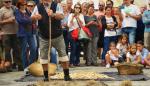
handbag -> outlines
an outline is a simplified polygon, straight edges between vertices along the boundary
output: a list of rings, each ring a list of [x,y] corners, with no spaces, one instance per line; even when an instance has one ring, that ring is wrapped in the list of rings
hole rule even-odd
[[[71,32],[71,36],[73,40],[77,41],[78,40],[78,36],[79,30],[78,28],[76,29],[75,29]]]
[[[83,29],[84,28],[81,28],[79,29],[78,40],[90,40],[91,39],[88,35]]]
[[[80,26],[80,25],[77,19],[76,19],[79,26],[78,39],[78,40],[82,41],[83,40],[91,40],[92,34],[88,28],[84,26]]]

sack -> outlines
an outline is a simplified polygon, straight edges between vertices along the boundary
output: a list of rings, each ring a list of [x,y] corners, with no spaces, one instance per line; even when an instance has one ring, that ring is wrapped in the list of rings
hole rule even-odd
[[[81,28],[79,31],[79,35],[78,40],[90,40],[90,38],[86,32]]]
[[[34,76],[43,76],[44,74],[43,75],[43,70],[42,66],[39,62],[35,62],[30,65],[29,66],[29,72]],[[48,74],[51,76],[56,74],[57,65],[52,63],[49,63],[48,66]]]
[[[77,39],[78,41],[78,37],[79,29],[74,29],[71,33],[71,35],[72,39],[76,41]]]

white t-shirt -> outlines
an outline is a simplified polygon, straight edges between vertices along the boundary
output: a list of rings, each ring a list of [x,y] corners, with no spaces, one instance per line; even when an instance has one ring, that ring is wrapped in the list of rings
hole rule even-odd
[[[110,36],[116,36],[117,34],[115,30],[109,30],[105,29],[105,34],[104,35],[105,37]],[[106,18],[106,23],[109,24],[113,23],[114,22],[112,17],[108,18],[107,16]]]
[[[135,55],[130,54],[130,52],[127,53],[126,57],[127,57],[131,59],[131,62],[133,62],[138,58],[136,57],[141,56],[141,54],[138,50]]]
[[[127,53],[128,44],[127,46],[127,44],[125,45],[120,44],[122,43],[117,43],[117,46],[116,47],[119,51],[120,55],[123,55]]]
[[[118,57],[115,57],[113,53],[112,54],[111,50],[109,50],[108,53],[110,56],[111,60],[113,60],[118,61]]]
[[[73,13],[71,13],[68,18],[68,24],[67,24],[69,28],[69,31],[71,31],[75,29],[79,28],[78,22],[77,22],[76,18],[74,18],[72,24],[71,21]],[[83,14],[80,14],[79,17],[82,22],[82,25],[85,26],[85,22]]]
[[[132,15],[140,15],[141,13],[139,8],[135,5],[132,4],[128,6],[123,7],[125,8],[121,10],[123,17],[122,27],[124,28],[125,27],[137,27],[137,20],[133,18],[128,16],[129,17],[126,17],[126,13],[128,13]]]

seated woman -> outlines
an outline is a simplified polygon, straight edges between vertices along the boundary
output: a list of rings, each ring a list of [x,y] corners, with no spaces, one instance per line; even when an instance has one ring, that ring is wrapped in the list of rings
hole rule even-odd
[[[106,68],[110,68],[111,63],[112,64],[116,65],[119,64],[119,58],[122,56],[119,55],[119,51],[116,47],[116,46],[115,42],[111,42],[110,45],[109,49],[111,49],[107,52],[106,57]]]
[[[139,52],[140,50],[142,58],[140,59],[142,59],[141,62],[145,67],[146,65],[150,66],[150,54],[148,49],[144,48],[144,43],[142,41],[138,41],[137,44],[137,48]]]
[[[137,64],[141,63],[141,53],[138,51],[137,50],[136,44],[131,44],[129,47],[129,51],[126,55],[127,61],[129,63],[133,63]]]

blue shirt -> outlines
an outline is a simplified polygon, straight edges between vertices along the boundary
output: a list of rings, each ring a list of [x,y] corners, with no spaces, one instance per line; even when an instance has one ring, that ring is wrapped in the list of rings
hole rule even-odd
[[[148,49],[144,48],[143,48],[141,53],[142,57],[142,61],[143,60],[147,57],[149,53]]]
[[[144,11],[142,18],[143,22],[145,25],[145,32],[150,32],[150,10],[145,10],[147,11]]]
[[[69,14],[68,12],[66,16],[64,16],[64,19],[62,20],[61,21],[62,26],[63,24],[67,24],[68,22],[68,18]],[[63,30],[65,28],[66,30],[66,27],[63,27]]]
[[[17,21],[19,25],[19,29],[17,33],[18,38],[19,37],[22,37],[32,35],[32,21],[30,17],[31,16],[26,13],[22,13],[17,9],[15,13],[15,16]]]

